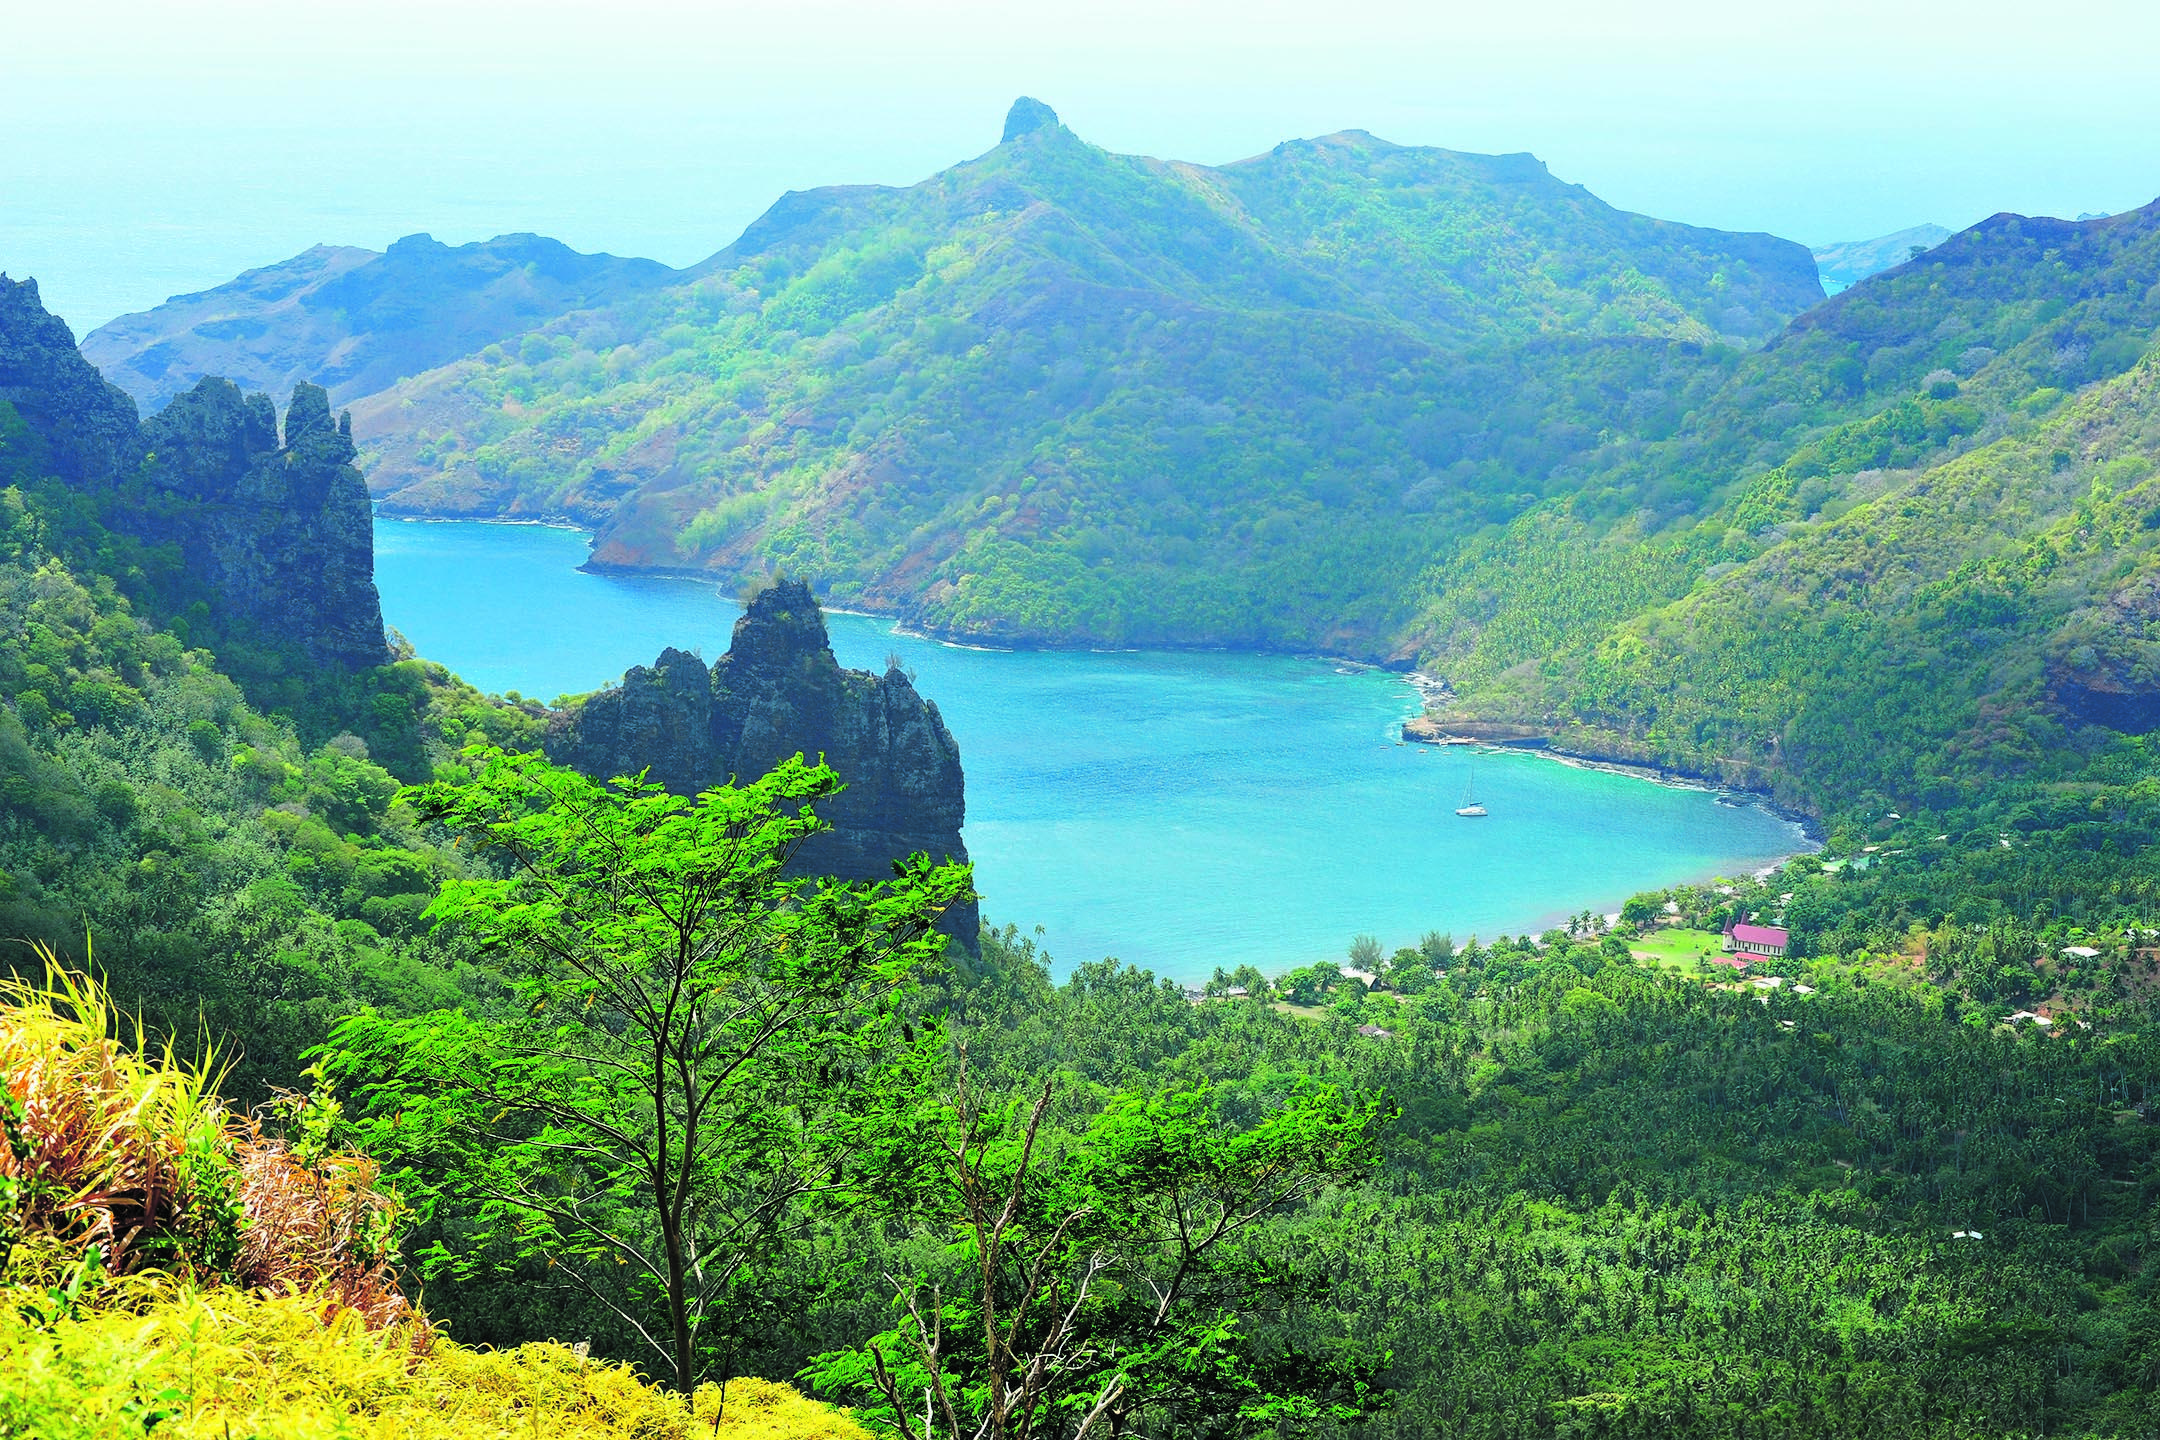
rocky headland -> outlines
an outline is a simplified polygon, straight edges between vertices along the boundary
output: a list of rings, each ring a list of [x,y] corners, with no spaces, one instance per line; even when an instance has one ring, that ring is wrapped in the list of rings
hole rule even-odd
[[[176,541],[191,575],[221,599],[225,614],[265,642],[297,650],[316,663],[350,670],[383,664],[389,659],[378,592],[373,581],[372,515],[364,481],[355,467],[349,415],[333,420],[324,389],[304,382],[296,386],[281,429],[268,395],[245,395],[226,379],[206,379],[175,399],[142,428],[147,449],[144,474],[159,502],[145,509],[140,527],[148,537]]]
[[[223,644],[303,656],[317,664],[351,671],[385,663],[390,656],[373,571],[369,500],[354,460],[349,418],[333,419],[324,390],[305,382],[295,387],[282,427],[270,398],[217,379],[203,380],[146,423],[138,422],[135,402],[82,358],[67,325],[44,310],[34,281],[0,278],[0,409],[12,413],[20,455],[0,449],[0,479],[53,474],[96,502],[105,525],[177,555],[177,573],[161,598],[174,612],[200,600]]]
[[[784,580],[758,593],[734,628],[729,651],[708,668],[698,656],[670,647],[649,667],[632,667],[620,686],[585,697],[555,715],[545,746],[551,758],[603,779],[649,769],[651,779],[675,794],[692,795],[735,777],[755,777],[797,753],[830,763],[848,787],[819,808],[834,829],[814,839],[796,858],[796,871],[857,880],[889,879],[894,860],[921,851],[940,861],[968,859],[960,832],[965,816],[964,778],[957,746],[933,702],[918,694],[906,673],[895,665],[880,675],[841,668],[833,654],[821,609],[806,583]],[[946,914],[943,929],[972,949],[979,921],[973,901]]]

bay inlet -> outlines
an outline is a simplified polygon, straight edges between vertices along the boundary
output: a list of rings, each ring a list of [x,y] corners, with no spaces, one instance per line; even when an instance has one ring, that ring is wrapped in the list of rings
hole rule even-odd
[[[1610,911],[1634,891],[1717,874],[1743,873],[1810,846],[1796,825],[1758,806],[1721,804],[1713,793],[1521,754],[1479,753],[1475,787],[1487,819],[1457,818],[1470,751],[1400,744],[1399,726],[1419,705],[1405,678],[1316,659],[1210,652],[1001,651],[952,646],[898,632],[888,619],[829,613],[832,644],[842,665],[877,670],[895,653],[942,712],[959,745],[968,783],[968,838],[987,921],[1037,927],[1060,966],[1112,956],[1182,981],[1249,962],[1269,971],[1342,956],[1354,934],[1373,933],[1392,949],[1436,928],[1463,937],[1536,929],[1582,909]],[[670,644],[714,658],[725,650],[740,605],[706,580],[580,573],[586,537],[547,526],[376,520],[376,567],[386,618],[419,649],[482,689],[548,699],[605,686]]]

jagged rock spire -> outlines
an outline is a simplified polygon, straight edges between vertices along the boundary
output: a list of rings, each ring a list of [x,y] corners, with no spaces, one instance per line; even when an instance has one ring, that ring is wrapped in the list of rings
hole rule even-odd
[[[892,861],[922,850],[936,859],[966,860],[964,780],[958,749],[935,704],[920,696],[903,670],[877,675],[840,668],[830,646],[823,613],[807,584],[782,579],[758,592],[734,627],[729,651],[708,669],[696,656],[670,647],[649,667],[633,667],[619,687],[596,693],[553,718],[545,744],[551,758],[602,779],[649,770],[652,780],[684,796],[735,778],[751,780],[798,753],[827,759],[847,786],[817,808],[834,830],[813,838],[797,856],[796,871],[867,881],[890,878]],[[979,918],[972,901],[947,913],[942,929],[972,952]]]
[[[1001,143],[1007,143],[1038,130],[1057,127],[1060,123],[1057,113],[1047,104],[1031,97],[1022,96],[1013,103],[1006,118]]]

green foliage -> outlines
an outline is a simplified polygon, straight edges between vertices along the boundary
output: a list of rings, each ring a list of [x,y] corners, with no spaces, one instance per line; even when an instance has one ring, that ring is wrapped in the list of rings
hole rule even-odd
[[[530,744],[541,722],[412,659],[354,677],[332,677],[279,656],[266,698],[235,681],[223,655],[185,643],[182,631],[206,634],[154,581],[157,567],[103,524],[85,496],[35,481],[0,492],[0,833],[0,934],[78,948],[87,927],[99,936],[99,958],[118,996],[162,1033],[193,1037],[205,1026],[233,1041],[239,1092],[299,1083],[299,1052],[321,1039],[333,1017],[360,1004],[421,1009],[449,1003],[477,980],[457,941],[431,938],[419,918],[440,879],[464,863],[391,805],[401,777],[425,778],[470,734]],[[265,714],[260,698],[304,699],[285,714]]]
[[[1672,439],[1650,447],[1611,447],[1586,468],[1567,520],[1547,506],[1430,569],[1421,649],[1458,690],[1441,722],[1543,733],[1584,752],[1649,762],[1764,791],[1839,825],[1891,813],[1934,815],[1933,830],[1997,829],[2067,785],[2111,815],[2135,809],[2140,746],[2109,732],[2149,730],[2160,679],[2146,612],[2153,560],[2155,370],[2142,356],[2160,320],[2160,209],[2094,225],[1993,221],[1807,315],[1774,345],[1748,358]],[[1601,528],[1605,495],[1636,508],[1633,519]],[[1664,517],[1662,534],[1645,534],[1644,506]]]
[[[465,1208],[476,1246],[505,1242],[513,1260],[535,1256],[635,1329],[685,1393],[726,1351],[732,1294],[790,1231],[805,1200],[839,1191],[888,1103],[905,1098],[916,1048],[900,1009],[916,971],[943,951],[936,918],[969,890],[966,868],[908,858],[887,884],[855,885],[784,878],[784,868],[804,841],[827,828],[810,807],[840,788],[836,774],[796,758],[756,781],[708,790],[690,802],[637,778],[603,786],[539,758],[478,746],[469,752],[476,774],[415,792],[417,809],[503,859],[508,875],[448,882],[429,913],[474,938],[508,985],[499,1003],[400,1019],[366,1012],[338,1025],[322,1062],[363,1100],[369,1148],[404,1160],[418,1192]],[[436,1268],[471,1271],[475,1257],[436,1247]]]
[[[46,1287],[20,1303],[19,1310],[24,1321],[37,1329],[52,1330],[63,1322],[83,1319],[85,1294],[93,1295],[106,1277],[101,1246],[93,1244],[86,1248],[79,1259],[69,1268],[63,1281]]]
[[[749,1380],[702,1388],[691,1403],[643,1381],[627,1366],[589,1360],[563,1343],[534,1343],[496,1352],[460,1346],[415,1319],[372,1332],[347,1317],[324,1323],[320,1295],[203,1291],[168,1285],[128,1302],[85,1306],[46,1329],[28,1323],[11,1307],[0,1307],[0,1433],[52,1440],[118,1440],[147,1434],[181,1440],[529,1440],[533,1435],[588,1440],[867,1440],[867,1432],[845,1415],[778,1384]]]
[[[1750,345],[1820,296],[1799,248],[1628,216],[1552,179],[1535,161],[1399,148],[1357,133],[1292,144],[1220,171],[1107,154],[1052,126],[908,190],[792,196],[685,285],[561,322],[392,392],[371,460],[390,507],[437,513],[560,512],[600,525],[610,560],[744,573],[777,565],[814,576],[836,600],[902,609],[940,631],[1068,642],[1383,647],[1408,617],[1406,582],[1464,534],[1520,513],[1608,435],[1663,436]]]
[[[2006,438],[1926,471],[1833,519],[1802,527],[1728,574],[1707,574],[1690,594],[1462,701],[1461,712],[1491,717],[1531,715],[1585,749],[1615,751],[1774,790],[1792,803],[1832,815],[1998,810],[2021,786],[2106,783],[2126,773],[2124,744],[2088,727],[2089,694],[2144,693],[2151,681],[2138,599],[2157,563],[2154,536],[2141,522],[2156,500],[2143,462],[2158,373],[2148,364],[2103,386],[2023,438]],[[2050,457],[2074,438],[2084,461],[2058,466]]]
[[[1034,1102],[987,1103],[972,1087],[963,1055],[951,1096],[885,1162],[878,1196],[936,1240],[956,1237],[924,1271],[906,1277],[896,1302],[900,1324],[855,1349],[821,1356],[807,1372],[819,1388],[869,1402],[868,1416],[908,1440],[943,1433],[1005,1437],[1147,1432],[1269,1433],[1296,1420],[1360,1418],[1360,1369],[1287,1354],[1240,1333],[1241,1313],[1281,1307],[1312,1288],[1250,1244],[1264,1222],[1335,1184],[1356,1180],[1377,1160],[1383,1107],[1376,1097],[1349,1098],[1328,1087],[1298,1087],[1262,1118],[1229,1117],[1220,1094],[1205,1086],[1111,1096],[1080,1133],[1060,1136],[1045,1126],[1056,1088],[1046,1081]],[[921,1431],[911,1414],[916,1394],[929,1398]]]
[[[1235,1114],[1266,1115],[1285,1073],[1384,1091],[1401,1112],[1380,1174],[1267,1226],[1265,1242],[1284,1269],[1329,1276],[1325,1297],[1249,1324],[1252,1337],[1316,1357],[1393,1354],[1375,1379],[1395,1391],[1366,1434],[1578,1434],[1599,1417],[1610,1433],[1673,1436],[1780,1434],[2127,1434],[2151,1427],[2153,1292],[2142,1240],[2160,1149],[2147,1111],[2160,1056],[2138,1020],[2046,1040],[1961,1022],[1954,997],[1857,966],[1812,961],[1812,993],[1708,988],[1564,938],[1465,944],[1430,991],[1386,1005],[1392,1040],[1368,1044],[1331,1012],[1314,1021],[1235,1001],[1189,1004],[1148,977],[1113,966],[1080,966],[1066,986],[1047,986],[1018,936],[987,935],[983,984],[956,1000],[980,1071],[1018,1077],[1052,1066],[1111,1091],[1134,1084],[1215,1084]],[[1741,904],[1776,900],[1767,886],[1739,887]]]

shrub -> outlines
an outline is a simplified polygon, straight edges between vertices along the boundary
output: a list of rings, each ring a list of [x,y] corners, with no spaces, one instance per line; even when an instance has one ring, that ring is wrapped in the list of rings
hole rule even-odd
[[[723,1414],[717,1387],[702,1387],[692,1405],[643,1381],[627,1366],[585,1360],[564,1344],[536,1343],[497,1353],[444,1340],[414,1315],[371,1330],[361,1315],[346,1310],[325,1324],[321,1294],[262,1295],[224,1287],[207,1289],[166,1280],[152,1302],[105,1308],[40,1329],[10,1307],[0,1310],[0,1434],[71,1440],[153,1434],[180,1440],[323,1440],[333,1436],[436,1440],[545,1436],[550,1440],[694,1440],[868,1440],[848,1416],[776,1384],[742,1379],[729,1385]]]
[[[400,1212],[395,1196],[379,1186],[374,1162],[326,1143],[336,1104],[327,1094],[285,1098],[280,1107],[299,1133],[297,1142],[266,1132],[262,1119],[234,1114],[215,1093],[220,1071],[212,1054],[193,1065],[177,1057],[169,1044],[150,1058],[136,1022],[131,1049],[118,1040],[119,1019],[98,981],[60,968],[47,950],[48,981],[0,981],[0,1075],[5,1075],[9,1144],[0,1151],[0,1196],[9,1212],[0,1224],[21,1245],[5,1279],[39,1282],[97,1252],[96,1268],[117,1277],[158,1269],[202,1283],[226,1283],[314,1295],[332,1309],[354,1309],[370,1325],[390,1324],[411,1310],[396,1284],[394,1242]]]

